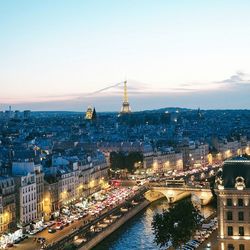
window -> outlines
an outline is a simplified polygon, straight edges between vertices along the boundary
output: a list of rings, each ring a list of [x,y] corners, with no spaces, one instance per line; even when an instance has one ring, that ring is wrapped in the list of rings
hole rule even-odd
[[[228,226],[227,230],[228,232],[228,236],[233,236],[233,227],[232,226]]]
[[[232,200],[233,199],[229,198],[227,200],[227,206],[232,206]]]
[[[230,250],[234,250],[235,249],[233,245],[234,244],[228,244],[228,248],[226,249]]]
[[[245,250],[245,245],[244,244],[240,244],[239,246],[239,250]]]
[[[243,199],[239,198],[241,199],[238,199],[238,205],[239,207],[243,207]]]
[[[244,213],[245,212],[242,211],[238,212],[238,219],[239,221],[243,221],[244,219]]]
[[[239,227],[239,236],[244,236],[244,227]]]
[[[232,211],[227,211],[227,216],[226,214],[227,220],[233,220],[233,216]]]

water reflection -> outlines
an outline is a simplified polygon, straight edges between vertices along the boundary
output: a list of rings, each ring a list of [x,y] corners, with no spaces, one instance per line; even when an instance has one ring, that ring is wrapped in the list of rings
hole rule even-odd
[[[153,215],[159,212],[162,212],[162,210],[168,208],[167,200],[163,198],[163,199],[157,201],[149,205],[146,209],[142,211],[136,216],[129,221],[94,248],[94,250],[134,250],[138,249],[143,250],[154,250],[161,249],[153,242],[154,236],[151,228],[152,218],[153,220]],[[202,213],[207,217],[214,210],[208,206],[203,209]]]

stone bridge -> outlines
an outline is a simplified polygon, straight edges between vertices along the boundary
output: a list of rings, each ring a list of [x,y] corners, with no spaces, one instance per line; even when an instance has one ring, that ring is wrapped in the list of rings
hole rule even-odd
[[[185,186],[183,187],[175,187],[161,186],[157,185],[157,186],[150,185],[149,189],[144,195],[146,199],[150,201],[154,201],[164,197],[166,197],[169,203],[174,203],[189,196],[191,196],[192,200],[193,200],[202,205],[207,205],[211,200],[213,196],[211,190],[207,188],[198,188]]]

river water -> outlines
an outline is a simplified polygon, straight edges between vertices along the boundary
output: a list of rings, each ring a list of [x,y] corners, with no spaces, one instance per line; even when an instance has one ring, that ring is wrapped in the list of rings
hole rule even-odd
[[[146,208],[126,223],[103,241],[96,246],[93,250],[145,250],[156,250],[160,249],[154,242],[154,237],[152,229],[151,230],[151,225],[154,214],[161,212],[168,207],[167,200],[163,198],[163,199],[157,201],[152,203]],[[202,209],[202,214],[206,217],[210,215],[213,211],[213,208],[211,206],[207,206]]]

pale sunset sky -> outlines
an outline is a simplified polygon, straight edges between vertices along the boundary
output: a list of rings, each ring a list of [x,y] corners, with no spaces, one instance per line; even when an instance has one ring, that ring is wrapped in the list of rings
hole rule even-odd
[[[116,85],[126,78],[128,82],[129,99],[133,111],[173,106],[204,109],[241,108],[250,108],[250,0],[244,0],[203,0],[112,0],[21,0],[0,0],[0,110],[7,109],[8,105],[12,105],[13,109],[85,111],[88,105],[94,105],[98,111],[120,111],[122,99],[122,85]],[[115,84],[113,88],[104,89]]]

